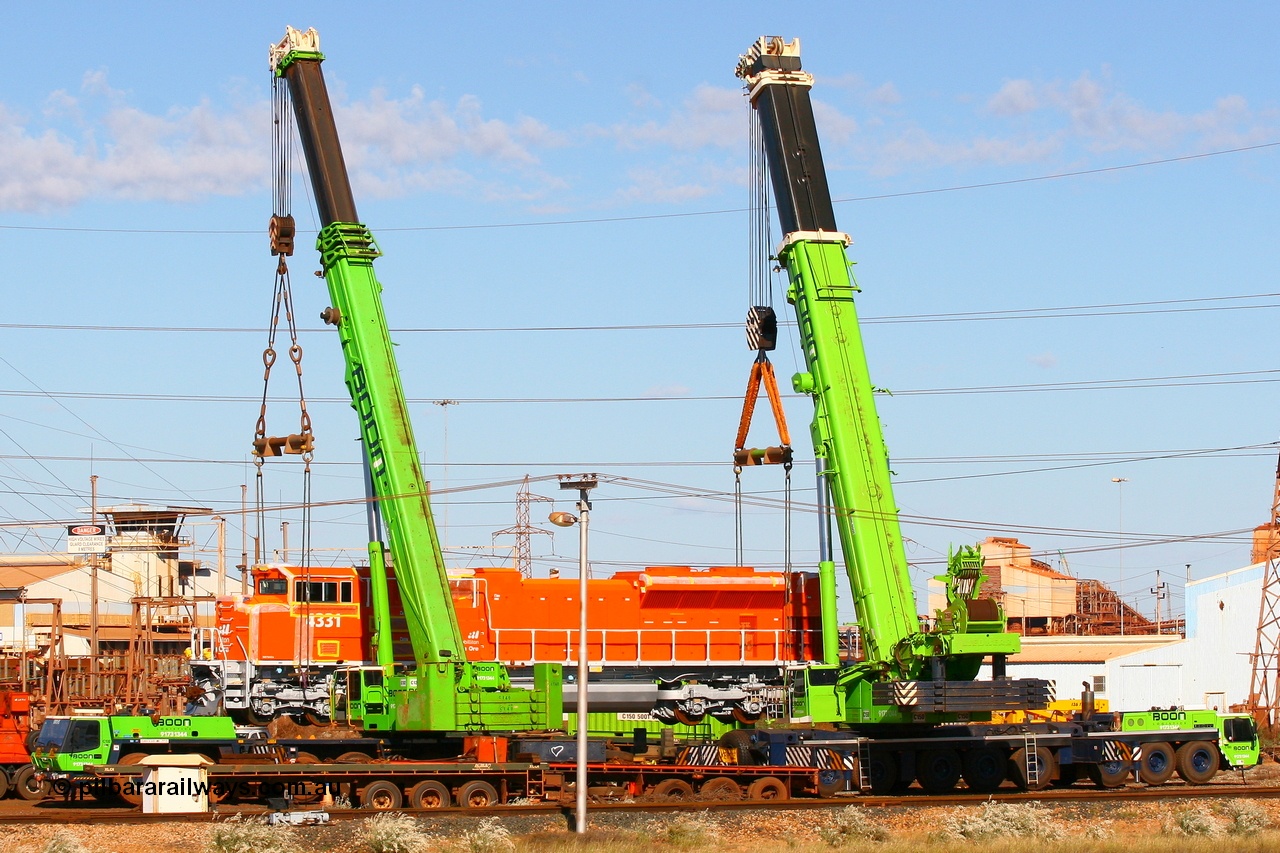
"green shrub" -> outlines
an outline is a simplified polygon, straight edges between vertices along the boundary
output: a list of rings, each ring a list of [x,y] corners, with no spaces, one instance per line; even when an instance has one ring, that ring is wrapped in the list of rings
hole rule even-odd
[[[88,853],[87,849],[76,834],[65,828],[59,828],[48,838],[40,853]]]
[[[471,853],[499,853],[515,850],[515,844],[510,832],[497,817],[486,817],[477,822],[473,828],[462,833],[461,838],[461,847]]]
[[[1222,810],[1228,821],[1226,832],[1236,835],[1252,836],[1267,828],[1271,822],[1266,813],[1258,803],[1252,800],[1233,800],[1227,802]]]
[[[257,819],[245,820],[238,814],[230,819],[214,826],[209,836],[209,849],[215,853],[295,853],[299,848],[290,828],[282,825],[274,826]]]
[[[1063,837],[1063,830],[1039,804],[1003,803],[987,802],[978,813],[959,809],[944,823],[945,832],[953,838],[968,840],[982,840],[1005,837],[1038,838],[1044,840],[1054,840]]]
[[[697,847],[712,846],[718,841],[719,831],[715,820],[706,812],[694,815],[680,815],[662,825],[659,837],[671,845],[678,847]]]
[[[385,812],[362,821],[361,832],[361,841],[373,853],[415,853],[428,847],[434,841],[413,816],[396,812]]]
[[[859,806],[851,805],[835,813],[832,826],[818,828],[818,835],[831,847],[841,847],[859,841],[886,841],[890,836],[888,830],[870,818],[866,810]]]
[[[1219,835],[1223,829],[1222,825],[1210,812],[1207,807],[1189,807],[1175,812],[1164,820],[1163,830],[1167,834],[1176,835],[1210,837]]]

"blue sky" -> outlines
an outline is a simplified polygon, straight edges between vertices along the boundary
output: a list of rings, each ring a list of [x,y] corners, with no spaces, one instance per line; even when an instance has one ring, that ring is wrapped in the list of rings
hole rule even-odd
[[[222,7],[56,3],[12,9],[0,41],[11,72],[0,77],[0,238],[9,247],[0,390],[0,549],[60,549],[56,527],[88,504],[89,474],[98,474],[100,502],[147,501],[238,511],[259,399],[274,266],[264,234],[270,206],[270,85],[265,50],[289,25],[318,28],[359,210],[386,253],[378,268],[446,544],[458,566],[483,560],[495,531],[515,524],[515,480],[599,471],[591,552],[600,568],[733,562],[731,447],[750,359],[739,324],[747,306],[747,112],[732,66],[759,34],[801,37],[839,222],[851,234],[873,381],[894,393],[879,399],[916,583],[937,572],[948,545],[1013,534],[1053,565],[1122,585],[1128,600],[1150,613],[1156,570],[1165,573],[1178,611],[1186,563],[1196,578],[1247,563],[1250,528],[1268,519],[1278,430],[1274,337],[1280,62],[1272,44],[1280,15],[1271,4],[839,4],[371,4],[227,4]],[[304,352],[304,380],[319,442],[314,479],[317,561],[349,559],[363,547],[362,486],[336,342],[315,319],[328,300],[315,278],[310,193],[299,177],[292,206],[304,233],[291,264]],[[759,498],[744,509],[748,563],[775,566],[784,561],[780,471],[749,470],[744,487]],[[798,454],[791,553],[800,568],[815,560],[808,400],[787,399]],[[290,432],[297,415],[291,375],[276,368],[269,431]],[[298,465],[270,464],[265,487],[272,507],[302,499]],[[534,537],[537,571],[575,562],[575,536]],[[799,362],[788,331],[774,359],[785,382]],[[279,524],[301,516],[272,508],[267,546],[279,548]],[[773,443],[763,411],[752,443]],[[534,492],[560,498],[553,483],[535,483]]]

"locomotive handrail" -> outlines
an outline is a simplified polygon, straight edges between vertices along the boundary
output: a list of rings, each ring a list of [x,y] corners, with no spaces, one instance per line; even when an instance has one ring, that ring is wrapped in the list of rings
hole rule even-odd
[[[587,643],[590,662],[602,664],[665,664],[703,662],[748,665],[780,665],[800,662],[794,654],[787,657],[788,648],[793,645],[785,636],[793,632],[780,630],[742,629],[649,628],[645,629],[600,629],[587,631]],[[579,631],[571,628],[495,628],[491,633],[496,658],[503,661],[520,662],[531,660],[548,661],[548,650],[556,649],[566,664],[576,661]]]

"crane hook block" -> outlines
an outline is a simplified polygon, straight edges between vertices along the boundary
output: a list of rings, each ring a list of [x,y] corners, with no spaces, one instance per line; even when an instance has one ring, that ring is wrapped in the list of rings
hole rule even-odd
[[[733,455],[734,464],[741,467],[769,464],[790,464],[792,460],[792,450],[790,446],[772,446],[774,447],[744,449],[735,451]]]
[[[272,255],[291,256],[294,250],[294,240],[296,231],[294,218],[290,215],[273,215],[269,224],[269,235]]]
[[[313,436],[309,434],[292,434],[288,436],[266,436],[255,439],[253,443],[253,455],[260,457],[276,457],[287,454],[292,455],[299,455],[311,452],[313,448]]]
[[[746,320],[746,332],[749,349],[758,352],[772,351],[776,349],[777,329],[777,318],[774,309],[768,306],[754,306],[749,309]]]

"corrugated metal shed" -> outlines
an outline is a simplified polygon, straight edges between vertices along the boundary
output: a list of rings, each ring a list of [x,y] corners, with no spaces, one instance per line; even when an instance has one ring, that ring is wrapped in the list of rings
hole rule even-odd
[[[1110,660],[1106,669],[1113,708],[1136,710],[1158,707],[1214,708],[1224,710],[1247,699],[1251,675],[1250,655],[1254,651],[1264,565],[1258,564],[1194,582],[1187,586],[1187,640],[1174,646],[1150,649]]]
[[[1180,636],[1103,636],[1081,637],[1073,636],[1023,637],[1021,652],[1008,660],[1007,673],[1012,678],[1041,678],[1054,682],[1057,699],[1079,698],[1085,682],[1092,686],[1100,698],[1111,698],[1108,683],[1108,661],[1150,649],[1181,643]],[[989,666],[984,668],[981,678],[990,678]]]

